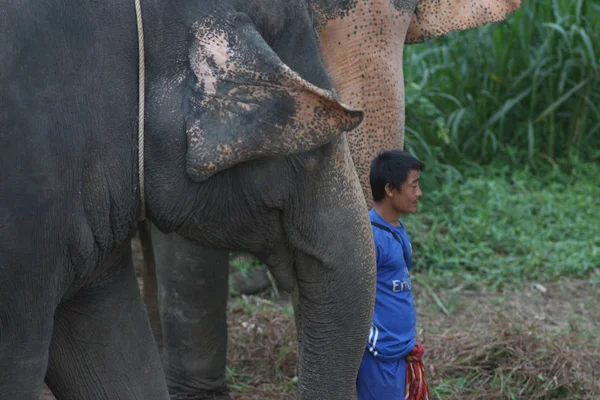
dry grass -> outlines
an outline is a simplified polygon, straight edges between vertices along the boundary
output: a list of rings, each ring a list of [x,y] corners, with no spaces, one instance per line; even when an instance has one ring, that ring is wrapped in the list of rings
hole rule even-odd
[[[257,296],[243,296],[230,302],[228,328],[229,333],[228,364],[229,386],[232,391],[232,399],[236,400],[249,399],[293,399],[294,383],[297,356],[295,327],[289,304],[273,302]]]
[[[600,310],[595,289],[577,280],[546,287],[546,294],[534,288],[517,293],[491,294],[437,293],[439,303],[435,301],[432,292],[416,289],[416,299],[419,316],[419,336],[426,349],[426,361],[434,398],[451,400],[456,399],[490,400],[499,399],[600,399],[600,344],[598,338]],[[234,400],[293,399],[293,381],[296,358],[293,317],[279,305],[253,296],[238,300],[230,306],[230,338],[229,359],[232,396]]]
[[[598,373],[600,366],[600,354],[598,344],[574,331],[549,333],[542,321],[536,320],[511,321],[504,316],[496,315],[487,327],[470,330],[448,329],[444,334],[426,335],[424,339],[425,344],[430,350],[428,357],[431,381],[440,397],[446,399],[461,399],[466,395],[471,399],[537,399],[578,398],[595,399],[593,393],[600,394],[598,383]]]
[[[479,332],[479,334],[460,332],[428,337],[427,345],[431,350],[429,355],[431,384],[436,387],[436,393],[443,399],[463,399],[465,395],[470,399],[508,399],[513,398],[528,399],[585,398],[594,399],[592,393],[598,393],[597,373],[599,365],[597,348],[594,356],[588,352],[593,350],[591,343],[586,343],[572,334],[556,335],[547,335],[539,322],[525,323],[518,328],[505,321],[500,321],[493,326],[497,331]]]

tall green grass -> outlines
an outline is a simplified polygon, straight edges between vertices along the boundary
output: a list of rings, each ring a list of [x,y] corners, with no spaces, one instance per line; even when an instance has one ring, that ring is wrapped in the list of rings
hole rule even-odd
[[[568,155],[576,154],[578,159],[591,162],[600,158],[600,2],[596,0],[523,0],[521,8],[504,22],[458,32],[420,44],[406,47],[404,57],[407,114],[406,147],[426,159],[435,159],[454,166],[466,159],[482,164],[500,160],[504,163],[525,163],[535,167],[568,163],[574,159]]]

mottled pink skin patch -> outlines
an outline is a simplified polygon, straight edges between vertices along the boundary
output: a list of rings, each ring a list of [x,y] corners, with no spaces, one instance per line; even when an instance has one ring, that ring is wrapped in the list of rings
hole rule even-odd
[[[496,22],[504,20],[507,14],[513,12],[521,6],[521,0],[420,0],[417,6],[416,13],[407,32],[406,43],[418,43],[447,34],[454,31],[474,28],[487,23]]]
[[[204,89],[207,94],[215,94],[219,75],[230,72],[228,63],[230,59],[230,54],[231,50],[228,43],[228,33],[225,31],[221,31],[196,23],[193,27],[193,32],[198,44],[198,52],[192,53],[190,64],[197,79],[199,85],[204,85]],[[208,64],[211,59],[214,63],[215,67]]]

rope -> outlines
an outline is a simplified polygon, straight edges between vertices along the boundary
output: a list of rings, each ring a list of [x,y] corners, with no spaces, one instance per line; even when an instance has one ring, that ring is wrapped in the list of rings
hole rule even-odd
[[[431,400],[430,394],[426,379],[426,371],[422,359],[424,352],[421,344],[417,344],[413,349],[406,357],[406,367],[405,390],[404,400]]]
[[[141,207],[140,215],[138,220],[142,222],[145,218],[145,197],[144,174],[144,117],[145,95],[145,76],[144,53],[144,42],[141,7],[140,0],[135,0],[135,5],[137,22],[138,38],[139,76],[139,84],[138,99],[139,103],[138,126],[138,173],[140,193]]]

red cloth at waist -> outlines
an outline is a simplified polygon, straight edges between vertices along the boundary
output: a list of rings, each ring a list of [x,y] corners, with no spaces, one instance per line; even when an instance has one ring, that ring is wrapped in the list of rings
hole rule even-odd
[[[407,362],[406,365],[406,369],[405,400],[431,400],[429,389],[427,385],[425,367],[422,360],[424,349],[420,344],[417,344],[409,354],[405,358]]]

